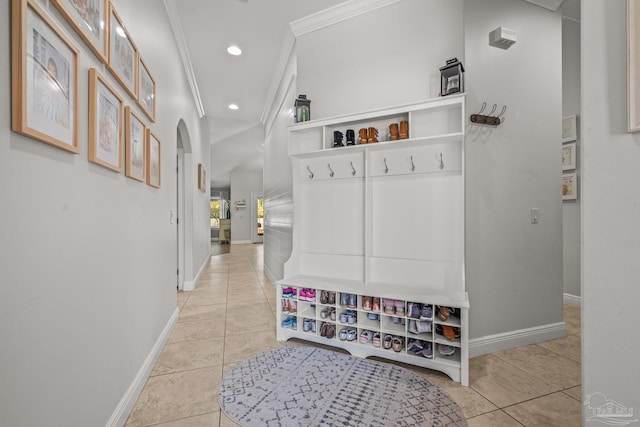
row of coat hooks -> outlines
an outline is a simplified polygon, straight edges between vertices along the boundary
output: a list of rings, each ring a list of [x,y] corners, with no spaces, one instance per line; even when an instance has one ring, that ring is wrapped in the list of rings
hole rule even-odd
[[[507,109],[506,105],[502,108],[501,112],[496,117],[494,114],[497,108],[497,104],[493,104],[492,110],[486,115],[482,114],[487,106],[486,102],[483,102],[481,110],[477,113],[470,116],[471,123],[490,125],[491,126],[497,126],[504,122],[507,119],[503,117]]]
[[[436,158],[439,162],[439,168],[442,170],[445,166],[442,153],[439,153],[439,158],[436,154]],[[306,168],[307,170],[309,179],[313,179],[315,176],[314,172],[311,170],[308,164]],[[413,154],[410,157],[410,165],[411,167],[410,169],[413,173],[416,169],[413,158]],[[383,159],[384,167],[384,172],[385,174],[389,173],[389,169],[386,158]],[[355,176],[357,172],[352,162],[350,162],[351,175]],[[330,163],[328,163],[327,168],[329,171],[329,176],[332,177],[334,176],[334,172],[332,168]]]

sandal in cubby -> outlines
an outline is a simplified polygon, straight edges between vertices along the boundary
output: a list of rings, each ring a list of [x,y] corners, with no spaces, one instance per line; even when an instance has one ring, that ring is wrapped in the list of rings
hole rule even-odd
[[[354,329],[352,328],[347,330],[347,339],[348,341],[352,341],[356,340],[357,336],[357,329]]]
[[[393,341],[393,336],[389,335],[386,335],[383,340],[382,345],[383,348],[385,349],[389,349],[392,347]]]
[[[376,297],[375,296],[372,300],[372,311],[380,312],[380,298]]]
[[[370,311],[372,308],[372,298],[369,296],[363,296],[362,299],[362,309],[368,311]]]
[[[399,337],[394,337],[392,343],[393,350],[396,352],[400,352],[404,347],[404,339]]]
[[[442,329],[444,337],[449,340],[451,340],[455,339],[455,333],[452,326],[447,325],[442,325]]]

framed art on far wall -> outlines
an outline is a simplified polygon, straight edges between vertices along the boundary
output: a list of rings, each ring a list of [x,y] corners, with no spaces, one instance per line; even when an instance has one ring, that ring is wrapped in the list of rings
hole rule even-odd
[[[578,188],[577,175],[574,171],[574,173],[563,174],[562,179],[562,200],[577,200]]]
[[[74,0],[51,0],[56,7],[102,62],[107,63],[108,33],[108,26],[106,25],[108,14],[108,0],[86,0],[82,1]]]
[[[203,192],[206,192],[206,172],[202,164],[200,162],[198,165],[198,189]]]
[[[577,146],[575,142],[567,144],[562,146],[562,171],[576,169],[576,152]]]
[[[146,127],[142,121],[133,111],[128,105],[125,109],[125,175],[142,182],[146,181],[146,145],[145,141],[146,135]]]
[[[89,144],[88,157],[90,161],[117,172],[122,172],[123,143],[122,136],[123,99],[98,72],[92,67],[89,71]]]
[[[108,66],[114,76],[133,99],[137,99],[136,92],[136,84],[138,56],[137,49],[133,41],[112,4],[110,2],[109,23],[109,33]]]
[[[38,140],[73,153],[79,153],[78,106],[78,50],[73,44],[56,26],[35,0],[13,0],[12,5],[12,130]]]
[[[154,187],[159,188],[160,186],[161,161],[160,142],[152,132],[148,128],[146,141],[147,145],[147,164],[146,183]]]
[[[573,141],[577,140],[577,130],[576,115],[568,116],[562,119],[562,143]]]
[[[640,0],[627,0],[627,112],[628,132],[635,132],[640,130],[640,46]]]
[[[155,122],[155,115],[156,105],[155,96],[156,90],[155,81],[151,75],[145,63],[139,55],[139,60],[138,67],[137,92],[138,96],[137,101],[142,110],[149,119],[153,122]]]

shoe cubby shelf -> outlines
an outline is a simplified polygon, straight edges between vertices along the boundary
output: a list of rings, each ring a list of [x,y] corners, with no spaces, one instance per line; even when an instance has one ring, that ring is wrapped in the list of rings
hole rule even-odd
[[[288,142],[293,174],[293,231],[291,256],[284,266],[284,278],[277,283],[279,299],[277,332],[279,340],[298,338],[339,347],[361,357],[378,356],[441,371],[466,386],[468,382],[468,299],[464,282],[464,173],[465,95],[461,94],[387,108],[293,124],[288,129]],[[409,302],[432,307],[431,320],[415,319],[409,312]],[[347,130],[354,130],[356,145],[333,147],[334,131],[347,135]],[[378,129],[378,142],[358,144],[359,129]],[[390,124],[408,123],[407,138],[390,140]],[[437,317],[437,307],[450,307],[455,311],[444,320]],[[314,290],[313,302],[299,292],[304,289]],[[399,306],[385,309],[384,300],[400,301]],[[335,293],[334,300],[320,299],[322,291]],[[342,305],[341,295],[352,295],[354,299]],[[287,288],[298,290],[296,295],[281,294]],[[379,299],[379,305],[372,307],[369,297]]]
[[[445,321],[438,317],[441,307],[429,301],[403,300],[348,293],[325,289],[300,288],[288,285],[286,281],[278,281],[277,292],[279,297],[277,339],[282,340],[297,338],[342,348],[354,355],[362,357],[377,356],[444,372],[454,380],[468,385],[467,307],[446,306],[450,313]],[[446,338],[437,328],[446,326],[458,332],[454,337]],[[301,292],[307,293],[310,289],[314,293],[313,301],[299,299]],[[384,309],[386,301],[393,301],[394,307],[393,314]],[[355,303],[343,305],[340,298],[352,296]],[[283,296],[283,290],[295,289],[295,296]],[[334,294],[334,301],[329,303],[323,295]],[[322,327],[325,323],[330,325],[330,335]]]

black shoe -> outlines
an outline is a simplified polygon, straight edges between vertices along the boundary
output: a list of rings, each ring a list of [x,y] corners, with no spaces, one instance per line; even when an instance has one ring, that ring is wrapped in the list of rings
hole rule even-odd
[[[348,146],[355,145],[355,131],[352,129],[348,129],[346,132],[346,145]]]
[[[335,148],[338,147],[342,147],[344,146],[343,141],[343,136],[342,132],[338,131],[334,131],[333,134],[334,139],[333,143],[333,147]]]

